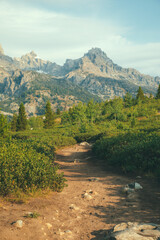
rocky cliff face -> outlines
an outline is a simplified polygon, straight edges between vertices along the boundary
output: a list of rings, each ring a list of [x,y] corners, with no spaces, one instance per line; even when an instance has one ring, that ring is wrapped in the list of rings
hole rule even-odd
[[[41,73],[47,73],[55,76],[64,75],[61,72],[63,71],[61,66],[60,66],[55,63],[51,63],[53,62],[43,60],[37,57],[37,54],[33,51],[30,52],[25,55],[24,55],[20,58],[14,58],[14,64],[17,68],[25,70],[32,70],[39,71]]]
[[[30,88],[30,82],[32,82],[34,78],[34,74],[31,72],[25,72],[20,70],[16,70],[11,73],[11,74],[6,77],[5,78],[4,83],[3,94],[7,95],[11,96],[10,97],[14,95],[15,97],[16,95],[18,96],[22,93],[26,91]]]
[[[78,81],[79,83],[79,76],[81,76],[81,80],[85,80],[85,76],[87,79],[89,75],[95,76],[95,78],[98,77],[108,78],[120,81],[128,81],[133,84],[148,87],[146,86],[153,88],[157,88],[159,83],[160,83],[160,78],[158,77],[155,78],[148,75],[141,74],[141,73],[134,69],[130,68],[123,68],[113,63],[113,61],[107,57],[107,56],[101,49],[97,48],[93,48],[79,60],[79,67],[76,69],[69,71],[69,73],[67,77],[70,79],[70,78],[76,82]]]

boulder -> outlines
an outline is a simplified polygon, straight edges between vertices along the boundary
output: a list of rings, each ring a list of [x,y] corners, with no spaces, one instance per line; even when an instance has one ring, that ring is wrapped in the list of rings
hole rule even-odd
[[[133,223],[130,222],[126,223],[122,223],[117,225],[110,231],[109,231],[105,240],[159,240],[160,238],[160,225],[149,223],[151,224],[146,224],[142,223],[142,224],[135,222]]]
[[[134,191],[143,189],[143,188],[139,183],[135,182],[128,184],[124,187],[122,189],[123,192],[127,194],[133,193]]]

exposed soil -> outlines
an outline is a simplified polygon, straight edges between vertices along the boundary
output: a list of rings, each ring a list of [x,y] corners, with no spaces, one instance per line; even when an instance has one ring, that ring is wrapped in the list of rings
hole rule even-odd
[[[47,197],[40,197],[32,200],[27,203],[20,204],[4,203],[1,198],[0,207],[0,240],[55,240],[68,239],[78,240],[82,239],[85,240],[89,239],[102,240],[106,234],[105,230],[112,228],[115,224],[132,221],[141,222],[152,222],[160,224],[160,190],[158,185],[152,181],[143,179],[145,178],[137,179],[133,177],[128,177],[107,171],[102,170],[98,165],[92,164],[90,149],[86,146],[75,145],[71,147],[66,147],[57,151],[57,162],[60,166],[62,171],[68,181],[68,186],[60,193],[52,193]],[[135,180],[142,185],[143,189],[139,191],[133,199],[129,199],[121,190],[123,186]],[[12,223],[20,218],[24,222],[24,226],[19,230]],[[41,215],[36,218],[25,218],[26,212],[37,212]],[[87,199],[82,196],[87,193],[93,198]]]

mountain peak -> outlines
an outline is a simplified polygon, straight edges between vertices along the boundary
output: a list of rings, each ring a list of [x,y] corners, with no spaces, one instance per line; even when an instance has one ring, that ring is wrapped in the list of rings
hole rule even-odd
[[[103,54],[107,55],[100,49],[102,48],[94,47],[96,48],[91,48],[88,52],[87,54]]]
[[[28,56],[32,57],[33,58],[37,57],[37,55],[34,51],[30,51],[32,52],[25,54]]]
[[[108,59],[108,58],[105,52],[102,51],[101,48],[96,48],[98,47],[94,48],[93,48],[88,51],[89,52],[84,55],[86,56],[91,57],[95,56],[94,57],[100,56],[99,57],[105,58],[103,59]]]
[[[4,51],[0,43],[0,54],[3,55],[4,55]]]
[[[85,54],[84,57],[88,57],[91,61],[93,63],[97,65],[98,66],[104,65],[105,64],[109,64],[110,66],[114,64],[113,63],[111,59],[109,58],[108,57],[105,52],[102,51],[101,48],[93,48],[89,50],[88,53]]]

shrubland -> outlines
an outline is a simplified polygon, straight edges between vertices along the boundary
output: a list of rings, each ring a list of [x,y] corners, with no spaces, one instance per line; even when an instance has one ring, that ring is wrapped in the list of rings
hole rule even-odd
[[[144,96],[140,90],[135,99],[128,92],[124,98],[116,98],[111,100],[98,103],[91,100],[87,104],[81,103],[74,105],[67,111],[52,113],[49,102],[44,116],[31,117],[27,120],[25,119],[25,128],[23,128],[23,120],[21,123],[21,132],[19,129],[19,122],[20,116],[15,115],[10,123],[7,123],[7,119],[2,115],[0,115],[0,194],[4,196],[12,194],[18,191],[28,193],[33,190],[43,189],[50,189],[56,191],[61,191],[65,185],[65,180],[62,174],[58,174],[58,167],[55,163],[55,149],[64,146],[70,145],[84,141],[89,141],[93,143],[93,152],[96,157],[94,161],[106,168],[110,166],[125,173],[140,174],[160,178],[160,99],[151,97],[149,98]],[[26,115],[23,108],[23,116]]]

